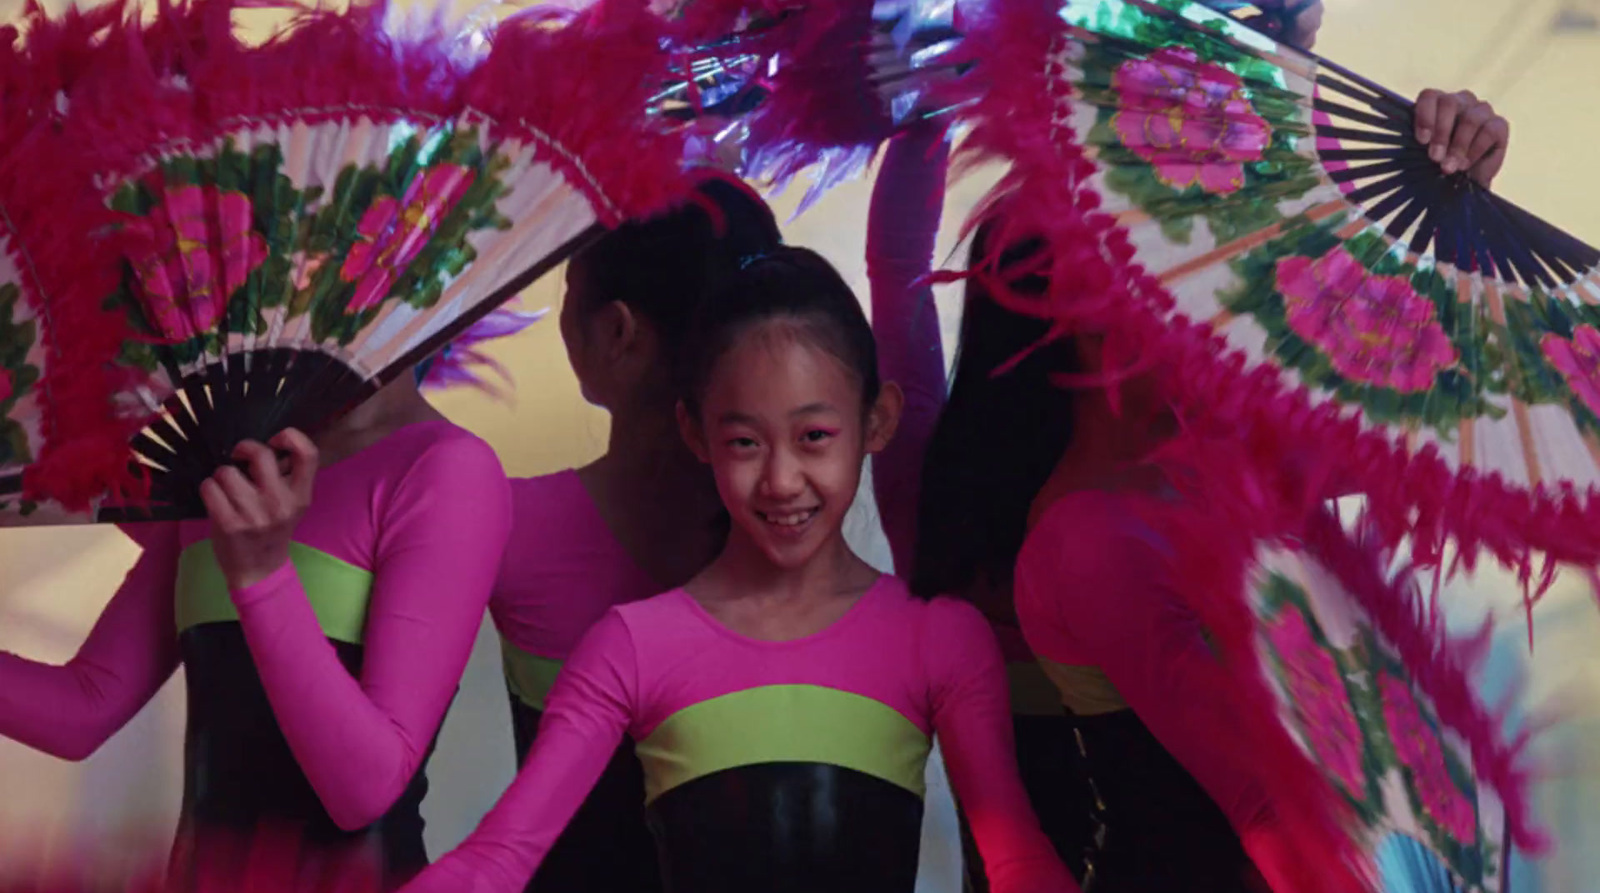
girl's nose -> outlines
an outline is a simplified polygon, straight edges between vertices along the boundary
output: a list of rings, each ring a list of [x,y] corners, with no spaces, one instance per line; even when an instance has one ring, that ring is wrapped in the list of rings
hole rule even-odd
[[[769,457],[762,480],[763,493],[769,498],[780,500],[797,497],[803,493],[804,483],[799,461],[785,450],[774,450]]]

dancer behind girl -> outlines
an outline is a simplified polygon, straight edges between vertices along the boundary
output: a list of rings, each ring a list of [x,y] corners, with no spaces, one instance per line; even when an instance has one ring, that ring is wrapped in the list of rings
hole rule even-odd
[[[247,441],[234,454],[249,471],[226,466],[201,487],[210,521],[128,526],[144,551],[70,663],[55,667],[0,652],[0,734],[63,758],[83,760],[128,722],[182,664],[188,697],[183,805],[172,865],[177,889],[223,889],[243,869],[250,836],[263,828],[298,836],[303,884],[379,862],[382,886],[391,889],[426,864],[419,807],[427,788],[422,770],[475,639],[510,527],[510,497],[504,475],[489,445],[446,420],[421,398],[414,377],[404,376],[349,414],[315,442],[290,429],[265,446]],[[289,455],[282,473],[273,448]]]
[[[999,651],[978,612],[957,600],[916,600],[896,578],[877,574],[847,547],[840,528],[858,485],[863,458],[890,441],[902,398],[893,384],[879,385],[874,342],[860,306],[839,275],[812,251],[780,247],[752,261],[702,307],[680,359],[684,439],[711,468],[733,524],[724,550],[682,589],[610,609],[568,660],[550,695],[538,738],[523,771],[474,834],[405,889],[409,892],[517,891],[537,866],[626,733],[638,740],[667,889],[686,891],[859,891],[907,893],[914,888],[920,840],[924,765],[935,733],[997,890],[1047,892],[1077,889],[1036,825],[1015,772]]]
[[[942,124],[925,122],[892,141],[877,174],[869,217],[867,254],[874,331],[880,347],[880,366],[884,379],[904,383],[905,408],[895,440],[872,460],[874,495],[898,573],[911,574],[911,589],[921,596],[954,593],[974,603],[990,622],[1006,658],[1018,770],[1045,833],[1070,868],[1081,864],[1081,810],[1075,809],[1075,781],[1061,755],[1074,745],[1064,706],[1024,641],[1010,601],[1010,570],[1024,533],[1020,523],[1007,524],[1004,518],[944,518],[924,520],[923,524],[962,524],[965,537],[940,536],[942,554],[930,555],[917,548],[918,510],[924,455],[946,399],[945,370],[937,310],[928,281],[944,193],[948,151]],[[1049,428],[1068,421],[1054,407],[1060,398],[1050,393],[1045,405],[1016,402],[989,402],[983,393],[964,398],[985,404],[993,437],[1014,438],[1019,445],[1050,442]],[[997,366],[1042,336],[1044,327],[1028,326],[1028,331],[984,353]],[[962,837],[968,888],[985,890],[982,862],[963,820]],[[927,482],[933,503],[947,487],[986,486],[982,481],[943,479]],[[994,473],[1027,474],[1026,461]],[[967,340],[963,352],[983,351],[983,346]],[[1032,362],[1052,362],[1049,350]],[[967,388],[985,389],[984,381],[972,381]],[[969,559],[982,554],[982,569]]]
[[[695,203],[661,217],[618,227],[569,262],[560,322],[570,361],[586,398],[612,412],[607,453],[586,467],[512,482],[514,517],[512,546],[507,550],[490,608],[501,637],[519,767],[529,754],[553,679],[584,633],[614,605],[636,601],[681,585],[712,560],[725,542],[728,524],[711,475],[678,436],[672,370],[694,307],[714,283],[738,271],[739,259],[775,248],[781,239],[775,218],[758,196],[736,180],[716,177],[700,185]],[[645,818],[643,773],[631,742],[623,741],[587,799],[547,854],[528,889],[534,893],[647,893],[662,888],[655,849]]]
[[[898,573],[908,575],[917,594],[955,593],[975,603],[991,622],[1007,661],[1019,771],[1045,833],[1081,881],[1084,863],[1082,847],[1092,829],[1086,812],[1078,807],[1087,790],[1062,755],[1076,748],[1072,725],[1058,694],[1023,638],[1011,600],[1012,567],[1023,539],[1025,512],[999,504],[989,516],[922,517],[923,529],[938,528],[932,548],[918,549],[918,511],[924,456],[946,399],[946,376],[937,309],[926,276],[930,269],[942,206],[948,154],[942,123],[925,122],[891,142],[877,175],[868,226],[868,264],[874,325],[884,378],[902,383],[907,401],[898,437],[873,460],[874,494]],[[1043,391],[1024,401],[1005,394],[1005,384],[969,376],[956,399],[981,409],[985,420],[971,431],[971,436],[1003,438],[1015,444],[1017,456],[1002,469],[982,468],[981,474],[1042,483],[1070,431],[1070,413],[1062,411],[1065,395]],[[977,319],[964,321],[963,355],[989,369],[1005,363],[1042,338],[1047,327],[992,308],[967,305],[971,313],[1003,316],[979,327]],[[989,484],[969,477],[979,468],[929,479],[929,505],[943,504],[950,490]],[[1299,11],[1290,41],[1309,49],[1321,24],[1322,5],[1314,2]],[[984,890],[982,861],[963,822],[962,835],[968,888]],[[1070,347],[1051,347],[1030,358],[1029,365],[1046,369],[1062,362]]]
[[[1169,552],[1157,533],[1137,521],[1139,506],[1177,498],[1167,480],[1140,461],[1176,432],[1176,422],[1151,375],[1121,382],[1115,411],[1108,389],[1069,393],[1048,380],[1052,373],[1101,370],[1100,343],[1090,338],[1053,342],[997,377],[996,369],[1035,344],[1047,326],[1010,313],[991,300],[984,282],[1004,281],[1014,293],[1041,292],[1049,283],[1030,272],[1048,268],[1041,244],[1012,241],[996,254],[998,215],[981,225],[974,240],[961,346],[951,397],[927,452],[919,530],[917,579],[998,579],[1021,541],[1012,578],[1017,616],[1071,714],[1079,744],[1066,757],[1078,779],[1074,808],[1092,820],[1077,824],[1085,885],[1103,893],[1240,891],[1264,883],[1278,893],[1313,891],[1330,879],[1305,873],[1305,854],[1280,823],[1249,753],[1239,746],[1225,676],[1166,569]],[[1479,142],[1473,132],[1505,133],[1505,125],[1486,105],[1428,90],[1417,123],[1419,139],[1470,147],[1446,164],[1487,184],[1501,164],[1504,139]]]

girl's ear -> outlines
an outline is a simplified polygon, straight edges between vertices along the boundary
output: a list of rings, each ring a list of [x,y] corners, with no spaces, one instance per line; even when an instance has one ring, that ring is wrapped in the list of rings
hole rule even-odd
[[[882,385],[877,399],[869,409],[867,417],[865,447],[867,453],[874,454],[884,449],[892,440],[899,423],[904,404],[904,394],[895,382],[887,382]]]
[[[701,462],[709,464],[710,458],[708,446],[702,429],[698,421],[690,413],[684,403],[680,400],[676,405],[676,415],[680,434],[688,448]]]
[[[596,333],[603,339],[601,346],[603,354],[608,362],[615,363],[637,348],[637,341],[640,334],[638,317],[628,305],[620,301],[609,301],[593,313],[591,332]]]

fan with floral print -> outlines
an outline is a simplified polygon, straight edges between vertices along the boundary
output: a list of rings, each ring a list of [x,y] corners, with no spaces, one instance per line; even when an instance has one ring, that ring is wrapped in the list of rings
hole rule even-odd
[[[12,523],[200,516],[199,487],[245,438],[263,441],[287,426],[313,432],[463,335],[479,337],[485,317],[604,228],[687,197],[681,133],[644,112],[666,63],[641,6],[560,14],[537,10],[503,19],[487,34],[437,13],[406,19],[378,0],[337,11],[305,9],[271,41],[250,45],[235,36],[233,0],[195,0],[148,17],[121,5],[66,40],[49,38],[67,29],[36,10],[3,75],[69,74],[30,131],[54,163],[26,173],[50,185],[27,197],[35,203],[70,194],[78,203],[52,221],[58,242],[42,279],[74,283],[75,309],[92,304],[103,386],[74,392],[67,408],[96,407],[111,435],[49,475],[0,465],[0,493],[16,494]],[[0,361],[7,362],[4,443],[15,456],[50,446],[49,412],[61,409],[60,378],[32,360],[33,317],[48,318],[53,294],[18,302],[14,289],[0,290]]]
[[[1414,137],[1410,102],[1336,65],[1274,42],[1199,4],[1172,0],[1069,0],[1060,10],[1063,26],[1055,64],[1057,124],[1097,168],[1087,183],[1130,240],[1137,262],[1171,294],[1170,309],[1224,336],[1229,347],[1396,433],[1412,450],[1432,444],[1454,467],[1497,474],[1517,484],[1600,483],[1600,392],[1595,388],[1600,331],[1600,253],[1483,189],[1462,174],[1445,175]]]
[[[1407,571],[1395,575],[1369,540],[1343,530],[1331,513],[1321,513],[1293,546],[1259,552],[1250,581],[1260,661],[1279,699],[1282,718],[1311,759],[1351,808],[1369,871],[1383,893],[1486,893],[1503,890],[1510,845],[1507,805],[1526,814],[1525,796],[1515,760],[1522,743],[1503,741],[1493,716],[1470,692],[1486,637],[1453,644]]]

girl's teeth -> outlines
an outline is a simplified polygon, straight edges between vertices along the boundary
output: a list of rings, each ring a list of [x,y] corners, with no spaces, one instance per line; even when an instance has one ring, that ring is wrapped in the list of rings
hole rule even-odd
[[[768,520],[772,523],[782,526],[795,526],[805,521],[809,516],[810,512],[803,512],[784,515],[769,515]]]

